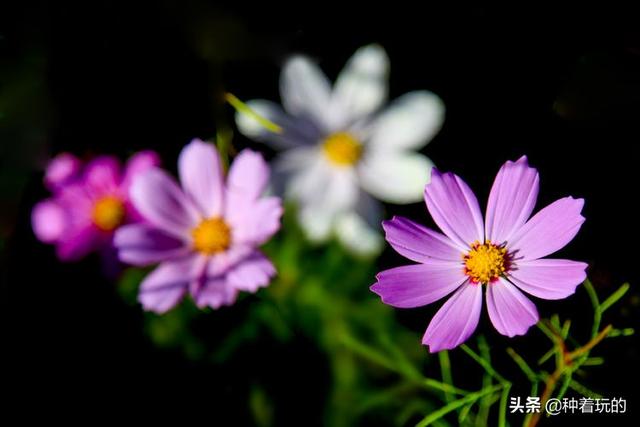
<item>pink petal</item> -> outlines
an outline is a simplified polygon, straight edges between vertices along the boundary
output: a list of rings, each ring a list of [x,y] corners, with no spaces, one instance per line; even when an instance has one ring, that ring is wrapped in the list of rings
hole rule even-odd
[[[72,227],[66,230],[64,234],[57,242],[56,252],[59,259],[63,261],[77,261],[107,242],[106,237],[102,235],[92,226],[88,225],[89,226]]]
[[[561,259],[537,259],[539,260],[520,261],[514,270],[509,272],[509,280],[522,290],[530,294],[543,299],[553,300],[565,298],[574,293],[577,286],[586,280],[586,274],[585,270],[589,266],[585,263]]]
[[[52,243],[56,241],[62,236],[67,224],[67,219],[64,209],[57,203],[53,200],[49,199],[40,202],[35,205],[32,212],[31,220],[34,233],[39,240],[45,243]]]
[[[260,245],[264,243],[280,229],[280,219],[283,213],[282,203],[279,197],[268,197],[257,200],[250,204],[244,209],[238,210],[236,204],[233,210],[230,209],[226,217],[233,230],[233,241],[243,244],[247,244]]]
[[[223,173],[219,156],[214,146],[195,138],[191,143],[184,147],[179,157],[178,164],[178,169],[182,186],[186,194],[189,195],[206,218],[222,216],[224,196]]]
[[[52,159],[47,166],[44,179],[44,183],[50,191],[54,192],[68,184],[77,178],[80,173],[82,165],[81,161],[74,155],[67,153],[61,153]]]
[[[229,285],[225,278],[207,280],[202,289],[195,298],[196,305],[200,308],[208,306],[214,309],[217,309],[224,305],[230,305],[235,302],[238,292],[233,286]]]
[[[277,273],[271,261],[258,251],[256,251],[248,258],[242,261],[231,270],[227,276],[227,282],[236,289],[248,292],[255,292],[260,288],[268,285],[272,277]]]
[[[140,266],[144,266],[168,260],[182,257],[188,254],[191,250],[184,242],[177,239],[150,225],[144,224],[134,224],[121,227],[116,231],[114,238],[114,244],[118,250],[118,258],[123,262],[134,265]]]
[[[207,278],[212,279],[218,278],[227,274],[228,271],[243,260],[251,255],[255,250],[252,246],[246,245],[240,245],[236,244],[226,251],[212,256],[208,263],[206,274]]]
[[[180,239],[190,238],[190,232],[199,222],[201,218],[196,208],[191,201],[176,184],[174,180],[163,171],[159,169],[153,168],[139,175],[134,181],[130,190],[130,195],[132,203],[138,212],[148,221],[162,230]]]
[[[453,296],[449,298],[432,319],[422,339],[422,343],[429,346],[429,351],[432,353],[447,349],[453,349],[468,339],[471,334],[475,331],[479,320],[482,306],[482,286],[468,282],[459,288]]]
[[[230,168],[227,180],[227,192],[242,195],[251,200],[257,199],[264,191],[268,183],[270,172],[267,164],[261,154],[251,150],[245,149],[237,155]]]
[[[537,310],[534,304],[521,292],[514,286],[505,279],[501,278],[497,282],[489,283],[487,287],[486,299],[489,316],[495,328],[502,334],[511,337],[518,335],[524,335],[530,327],[536,323],[539,318]]]
[[[585,219],[580,213],[584,204],[584,200],[568,197],[557,200],[537,213],[518,230],[514,234],[508,245],[509,250],[514,253],[515,259],[525,259],[529,260],[541,258],[559,250],[571,241],[577,233]]]
[[[110,156],[100,156],[88,163],[84,171],[84,182],[88,191],[95,197],[99,197],[103,195],[113,194],[117,194],[119,190],[120,178],[120,164],[117,158]]]
[[[370,289],[381,297],[383,302],[394,307],[407,308],[422,306],[438,300],[451,293],[463,283],[466,279],[461,265],[449,262],[432,262],[434,263],[401,266],[378,273],[376,277],[377,281]]]
[[[205,259],[197,254],[177,260],[164,262],[146,277],[141,284],[138,300],[143,306],[145,310],[159,313],[163,313],[174,307],[183,297],[190,282],[198,279],[201,275]]]
[[[130,187],[135,177],[151,168],[160,166],[161,161],[159,156],[155,151],[149,150],[145,150],[136,153],[127,161],[124,172],[121,185],[124,194],[127,195]]]
[[[408,219],[399,216],[395,216],[391,219],[382,223],[386,235],[386,239],[397,252],[402,255],[411,260],[422,263],[428,262],[431,259],[435,259],[449,261],[461,261],[463,254],[459,248],[447,237],[420,225]]]
[[[432,171],[431,181],[425,188],[424,194],[427,207],[436,223],[446,235],[458,245],[461,250],[466,251],[471,243],[484,240],[484,230],[482,217],[476,197],[464,181],[452,173],[441,173],[434,167]]]
[[[515,162],[508,161],[502,166],[495,179],[489,196],[485,224],[486,238],[495,243],[501,244],[509,240],[513,232],[520,228],[530,216],[536,203],[539,187],[539,176],[536,169],[529,167],[525,155]]]

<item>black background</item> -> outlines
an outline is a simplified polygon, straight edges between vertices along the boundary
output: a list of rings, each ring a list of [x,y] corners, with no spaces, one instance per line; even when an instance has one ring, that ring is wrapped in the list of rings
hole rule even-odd
[[[276,414],[279,425],[317,425],[328,382],[322,360],[304,340],[285,350],[259,342],[253,355],[222,369],[185,361],[176,353],[155,350],[140,330],[142,315],[122,302],[94,256],[81,264],[58,264],[52,249],[37,242],[29,228],[30,207],[47,194],[41,185],[43,158],[64,150],[86,155],[105,152],[125,157],[136,150],[150,147],[160,151],[170,170],[181,147],[193,137],[211,138],[221,120],[230,120],[232,112],[219,101],[222,88],[244,99],[265,98],[277,100],[279,67],[289,53],[304,52],[316,59],[332,80],[356,48],[375,41],[385,47],[391,59],[391,98],[416,89],[430,89],[443,98],[448,110],[443,130],[423,151],[443,170],[456,171],[485,200],[495,173],[503,162],[527,154],[542,176],[538,208],[565,195],[585,198],[585,224],[576,239],[557,256],[588,261],[593,281],[601,295],[610,293],[625,280],[638,284],[637,175],[640,105],[640,37],[630,11],[535,9],[508,10],[485,7],[423,5],[419,11],[404,5],[364,6],[361,10],[314,3],[282,8],[241,3],[96,1],[85,4],[22,2],[0,13],[0,53],[4,67],[38,56],[48,104],[46,118],[46,131],[38,148],[24,153],[21,136],[0,142],[4,153],[18,153],[30,161],[25,188],[17,202],[17,211],[3,231],[6,241],[2,259],[4,352],[11,356],[3,368],[3,387],[10,397],[8,403],[28,417],[42,415],[66,419],[88,409],[104,415],[130,410],[150,419],[172,412],[207,416],[213,425],[249,425],[244,399],[248,378],[258,377],[279,382],[274,401],[288,410]],[[637,382],[631,380],[639,361],[637,339],[611,340],[603,354],[611,360],[604,369],[596,369],[589,383],[608,397],[627,397],[630,412],[638,403]],[[566,301],[538,303],[541,314],[560,313],[582,317],[588,330],[587,298],[582,293]],[[633,287],[623,306],[604,321],[637,328],[638,292]],[[422,330],[435,307],[398,312],[399,319],[416,330]],[[422,204],[387,209],[423,223],[432,224]],[[399,265],[403,259],[387,249],[379,264],[381,268]],[[487,321],[479,329],[498,342]],[[237,146],[253,144],[237,135]],[[232,322],[232,313],[214,314]]]

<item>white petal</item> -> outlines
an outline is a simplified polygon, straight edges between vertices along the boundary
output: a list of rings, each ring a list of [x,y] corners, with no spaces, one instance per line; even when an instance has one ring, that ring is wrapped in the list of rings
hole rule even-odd
[[[332,167],[325,159],[320,148],[316,148],[312,158],[306,166],[295,171],[290,177],[287,190],[288,196],[305,204],[309,204],[321,211],[327,211],[333,213],[351,209],[355,206],[358,196],[358,188],[357,177],[354,169],[345,167]]]
[[[397,150],[410,148],[415,149],[421,148],[429,142],[440,129],[444,120],[445,107],[440,98],[428,91],[417,91],[406,94],[394,101],[375,120],[368,131],[369,135],[368,145],[376,149]]]
[[[349,250],[357,255],[368,256],[374,255],[379,253],[383,247],[383,240],[382,235],[379,230],[370,226],[361,216],[354,212],[348,212],[338,216],[336,224],[336,233],[339,241]]]
[[[318,243],[326,241],[330,236],[336,215],[327,211],[318,210],[308,204],[307,206],[300,206],[300,210],[298,214],[298,220],[307,238],[312,241]]]
[[[416,153],[390,153],[372,152],[363,159],[358,168],[358,173],[362,187],[371,194],[382,201],[401,204],[417,202],[422,199],[424,188],[429,181],[433,164],[426,156]]]
[[[249,108],[257,114],[262,117],[281,127],[281,132],[279,133],[267,129],[257,120],[252,116],[245,113],[236,112],[235,118],[239,131],[248,137],[257,141],[270,143],[277,148],[283,148],[315,143],[319,138],[319,132],[316,126],[309,121],[302,118],[293,118],[286,114],[278,104],[265,100],[252,100],[245,103]]]
[[[308,118],[321,125],[327,125],[329,121],[328,117],[330,109],[331,85],[327,78],[317,65],[311,62],[308,58],[301,56],[294,56],[285,63],[281,74],[280,89],[283,106],[287,112],[295,116]]]
[[[335,113],[344,116],[339,118],[346,124],[363,117],[377,110],[386,100],[388,89],[387,84],[389,68],[389,59],[384,49],[376,44],[363,47],[356,51],[339,75],[335,85],[332,100]]]

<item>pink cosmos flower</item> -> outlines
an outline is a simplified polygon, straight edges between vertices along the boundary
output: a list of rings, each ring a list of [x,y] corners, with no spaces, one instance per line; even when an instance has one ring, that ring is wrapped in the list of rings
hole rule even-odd
[[[255,292],[266,285],[275,274],[273,264],[256,248],[268,240],[280,227],[280,218],[283,211],[280,199],[276,197],[261,197],[269,180],[269,168],[260,154],[246,149],[236,157],[225,182],[218,154],[214,146],[196,139],[186,146],[179,155],[178,168],[182,188],[163,170],[155,168],[137,177],[131,190],[131,200],[136,208],[148,222],[122,227],[116,234],[115,242],[121,261],[135,265],[142,266],[160,263],[158,267],[144,279],[140,287],[139,300],[146,310],[162,313],[173,308],[188,291],[199,307],[209,306],[215,308],[233,303],[239,291]]]
[[[129,202],[129,188],[135,175],[143,171],[159,164],[159,156],[153,151],[143,151],[132,156],[122,172],[119,160],[110,156],[100,156],[89,162],[83,167],[82,162],[73,155],[66,153],[60,154],[50,162],[45,173],[44,183],[52,191],[52,197],[37,203],[32,212],[32,227],[37,238],[43,242],[55,245],[57,256],[64,261],[75,261],[94,251],[112,249],[113,232],[122,224],[139,221],[139,215]]]
[[[380,272],[371,290],[381,296],[383,303],[402,308],[423,306],[453,293],[430,322],[422,341],[433,352],[456,347],[467,339],[476,328],[482,307],[482,288],[486,286],[486,300],[489,316],[495,328],[502,334],[511,337],[523,334],[539,320],[536,306],[520,290],[542,299],[562,299],[574,293],[577,286],[585,280],[587,264],[563,259],[541,259],[562,248],[572,240],[585,220],[580,214],[585,201],[569,197],[560,199],[549,205],[530,218],[538,195],[539,179],[537,170],[529,167],[525,156],[514,162],[509,161],[502,166],[491,189],[484,221],[476,197],[462,179],[451,173],[441,173],[434,168],[431,180],[424,192],[427,208],[444,235],[400,217],[383,222],[387,240],[398,253],[420,264],[403,266]]]

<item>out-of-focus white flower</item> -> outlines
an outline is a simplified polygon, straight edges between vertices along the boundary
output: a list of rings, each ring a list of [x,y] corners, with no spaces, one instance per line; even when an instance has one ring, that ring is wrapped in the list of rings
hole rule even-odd
[[[427,157],[414,151],[425,145],[440,130],[444,117],[444,106],[440,98],[428,91],[411,92],[395,100],[386,109],[380,110],[387,99],[389,60],[382,46],[369,45],[358,49],[341,72],[333,86],[319,68],[305,56],[295,56],[286,62],[281,73],[280,89],[283,108],[273,102],[253,99],[246,104],[259,115],[280,126],[283,130],[278,133],[271,132],[250,115],[237,113],[236,121],[241,132],[252,139],[266,142],[283,152],[276,161],[276,173],[285,195],[299,204],[299,222],[311,240],[324,241],[334,233],[347,248],[359,254],[375,253],[383,246],[380,233],[381,205],[374,199],[401,204],[420,201],[433,164]]]

